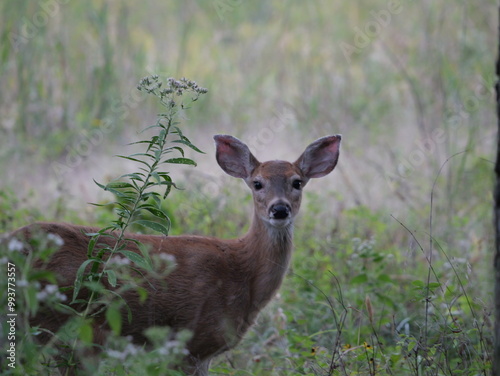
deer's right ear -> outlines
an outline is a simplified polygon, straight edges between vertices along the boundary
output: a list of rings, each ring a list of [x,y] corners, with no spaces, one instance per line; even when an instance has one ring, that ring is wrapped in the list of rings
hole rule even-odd
[[[221,168],[228,174],[234,177],[246,179],[250,176],[252,172],[260,163],[252,154],[247,146],[235,137],[228,135],[216,135],[214,138],[216,145],[216,159]]]
[[[304,152],[295,163],[303,172],[307,178],[317,178],[325,176],[333,170],[337,163],[339,156],[341,139],[341,135],[334,135],[321,138],[309,145]]]

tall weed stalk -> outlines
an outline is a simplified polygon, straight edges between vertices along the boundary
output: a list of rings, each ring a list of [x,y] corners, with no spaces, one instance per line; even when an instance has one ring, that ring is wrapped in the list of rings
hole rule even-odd
[[[161,203],[176,185],[169,173],[161,170],[162,165],[169,164],[196,165],[195,161],[185,157],[185,148],[187,147],[197,152],[202,153],[182,132],[177,119],[181,108],[185,110],[203,94],[208,91],[204,88],[200,87],[193,81],[183,78],[179,81],[169,77],[164,88],[157,74],[141,79],[138,90],[154,95],[158,98],[165,111],[159,114],[156,123],[146,128],[143,132],[152,130],[155,134],[150,138],[132,143],[144,147],[145,151],[119,157],[139,164],[137,171],[125,174],[107,184],[96,183],[101,189],[113,193],[117,200],[100,206],[113,205],[116,209],[117,218],[108,226],[95,233],[89,233],[90,239],[87,251],[88,258],[78,269],[74,286],[72,302],[66,307],[80,318],[80,333],[87,333],[73,340],[72,349],[68,365],[73,366],[73,357],[79,340],[92,341],[92,318],[104,311],[107,322],[115,334],[119,336],[122,325],[120,310],[127,306],[119,294],[127,288],[136,288],[141,299],[146,299],[146,292],[135,284],[126,285],[119,290],[115,290],[118,279],[131,279],[131,274],[118,273],[109,265],[114,255],[119,254],[129,260],[133,269],[138,268],[143,273],[153,273],[155,262],[149,257],[147,247],[134,239],[127,238],[126,232],[133,223],[168,236],[171,221],[168,215],[161,207]],[[135,243],[141,254],[126,249],[129,243]],[[79,296],[83,288],[90,290],[90,296],[84,299]],[[101,237],[112,238],[112,242],[100,243]],[[154,219],[142,219],[145,212],[146,212]],[[79,307],[84,306],[83,310],[73,309],[75,305]],[[106,284],[114,290],[106,289]]]
[[[0,266],[9,272],[0,274],[1,285],[9,289],[7,294],[0,294],[0,317],[16,317],[15,325],[5,326],[3,321],[0,326],[0,344],[3,350],[10,351],[10,359],[4,355],[0,360],[0,375],[51,374],[70,374],[77,365],[76,357],[96,374],[128,375],[133,374],[165,374],[185,356],[185,344],[189,338],[189,333],[176,333],[175,341],[164,340],[172,337],[167,328],[150,328],[145,333],[155,351],[148,351],[131,343],[129,338],[120,337],[124,311],[129,322],[133,318],[123,297],[124,292],[132,289],[143,301],[147,296],[144,283],[149,277],[161,280],[174,268],[173,261],[163,255],[149,255],[147,246],[127,237],[127,232],[131,225],[138,225],[168,236],[171,221],[161,204],[177,186],[169,173],[161,169],[168,164],[197,165],[184,155],[186,148],[202,153],[181,131],[178,119],[180,110],[184,111],[208,91],[190,80],[169,78],[165,85],[155,75],[141,79],[138,89],[158,98],[164,110],[159,114],[156,123],[146,128],[141,134],[152,133],[151,137],[132,143],[142,148],[142,152],[119,157],[138,164],[137,170],[123,175],[107,184],[96,183],[102,189],[113,194],[116,199],[107,204],[116,209],[116,218],[107,226],[89,235],[87,258],[79,267],[73,287],[58,287],[55,275],[41,267],[64,243],[56,234],[34,233],[30,239],[0,238]],[[37,316],[42,305],[70,318],[55,334],[44,328],[32,326],[28,318]],[[92,366],[91,361],[83,351],[95,348],[99,343],[94,337],[93,324],[97,319],[101,324],[104,317],[112,333],[107,339],[106,348],[96,365]],[[34,340],[42,334],[48,334],[50,339],[47,345],[41,346]]]

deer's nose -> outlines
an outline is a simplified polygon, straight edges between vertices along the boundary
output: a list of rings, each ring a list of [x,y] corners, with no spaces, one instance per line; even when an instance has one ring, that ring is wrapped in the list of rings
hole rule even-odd
[[[275,203],[271,208],[270,213],[272,218],[275,219],[285,219],[289,217],[290,216],[290,212],[291,210],[289,205],[285,203]]]

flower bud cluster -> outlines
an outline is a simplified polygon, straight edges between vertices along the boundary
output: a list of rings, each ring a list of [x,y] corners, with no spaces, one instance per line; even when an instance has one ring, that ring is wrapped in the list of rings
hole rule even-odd
[[[162,99],[166,97],[175,95],[182,96],[186,92],[192,92],[196,94],[196,99],[201,94],[205,94],[209,91],[205,88],[201,87],[194,81],[184,78],[177,80],[173,78],[168,78],[167,81],[166,87],[162,89],[163,83],[159,79],[159,75],[152,75],[141,79],[137,88],[141,91],[143,90],[149,93],[157,94],[157,90],[159,90],[158,94]]]

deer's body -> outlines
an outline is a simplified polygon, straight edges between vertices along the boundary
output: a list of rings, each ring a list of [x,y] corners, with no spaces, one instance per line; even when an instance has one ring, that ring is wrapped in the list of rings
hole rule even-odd
[[[213,357],[235,346],[253,323],[258,313],[272,298],[280,286],[290,261],[292,248],[293,220],[300,207],[301,190],[310,178],[324,176],[335,167],[339,152],[340,136],[325,137],[310,145],[295,163],[280,161],[258,162],[245,145],[231,136],[216,136],[217,159],[221,167],[230,175],[244,179],[253,192],[255,211],[251,227],[246,235],[238,239],[225,240],[216,238],[196,236],[158,236],[131,234],[126,235],[150,246],[150,253],[165,253],[174,256],[176,267],[164,280],[150,280],[143,285],[148,293],[146,301],[141,303],[135,291],[126,292],[124,297],[132,313],[132,320],[130,324],[124,312],[122,335],[132,335],[135,342],[143,344],[146,340],[142,331],[151,326],[169,326],[174,329],[190,329],[194,334],[188,345],[189,356],[186,371],[196,375],[207,375],[210,361]],[[71,286],[74,282],[77,270],[87,258],[88,233],[95,233],[98,229],[57,223],[40,223],[20,229],[17,233],[29,238],[35,227],[45,232],[59,235],[65,243],[44,267],[55,272],[58,276],[59,286]],[[56,332],[66,319],[59,314],[45,312],[34,318],[32,323]],[[104,345],[105,337],[102,331],[105,327],[104,321],[95,323],[94,340]],[[137,251],[136,245],[130,242],[126,249]],[[102,238],[104,242],[112,239]]]

